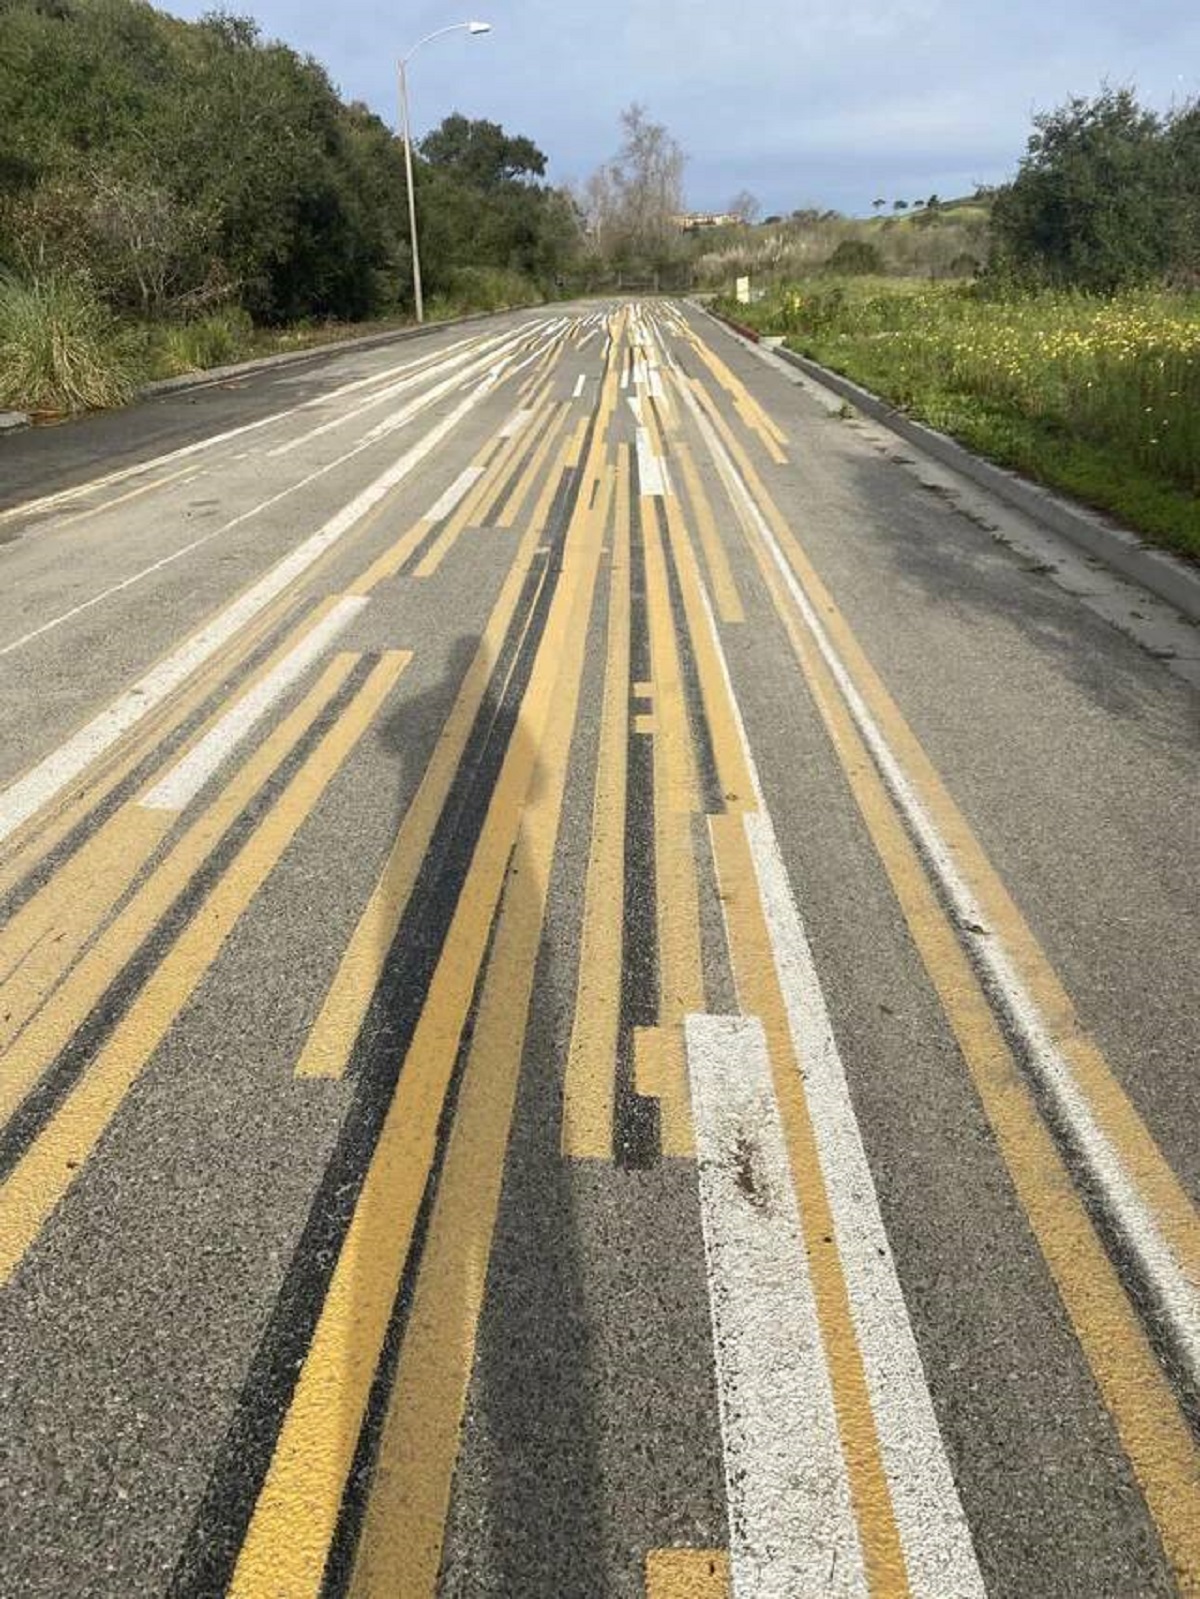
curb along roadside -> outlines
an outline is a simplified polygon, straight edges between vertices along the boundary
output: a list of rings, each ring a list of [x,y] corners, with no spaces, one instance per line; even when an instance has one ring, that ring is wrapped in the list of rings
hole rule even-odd
[[[918,422],[860,385],[782,346],[771,352],[943,465],[986,490],[1176,608],[1191,621],[1200,623],[1200,571],[1173,555],[1145,544],[1138,534],[1011,471],[977,456],[949,436]],[[738,338],[749,339],[745,329],[693,302],[697,309]]]

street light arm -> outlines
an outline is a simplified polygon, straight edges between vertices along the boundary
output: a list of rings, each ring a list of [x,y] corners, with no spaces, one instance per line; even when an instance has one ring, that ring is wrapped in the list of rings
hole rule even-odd
[[[405,67],[415,54],[425,45],[435,39],[455,31],[466,31],[475,32],[490,31],[489,25],[466,21],[438,28],[417,41],[401,59],[400,65]]]

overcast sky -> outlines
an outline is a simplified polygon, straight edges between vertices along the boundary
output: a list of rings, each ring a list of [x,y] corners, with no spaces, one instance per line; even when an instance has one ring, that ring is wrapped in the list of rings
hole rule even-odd
[[[1132,84],[1146,102],[1159,107],[1200,94],[1200,5],[1192,0],[846,0],[468,0],[495,31],[479,39],[454,34],[429,46],[412,65],[414,125],[424,131],[453,109],[531,136],[549,156],[554,180],[582,179],[615,148],[619,110],[636,98],[671,129],[688,153],[687,198],[693,209],[720,209],[738,189],[751,189],[769,213],[812,203],[861,213],[877,195],[890,199],[958,195],[1008,176],[1023,149],[1033,111],[1097,89],[1103,80]],[[226,9],[253,13],[266,32],[323,61],[346,98],[363,99],[392,124],[395,120],[394,57],[422,34],[470,15],[446,0],[399,5],[370,0],[227,0]],[[212,8],[215,0],[168,0],[164,8],[190,17]]]

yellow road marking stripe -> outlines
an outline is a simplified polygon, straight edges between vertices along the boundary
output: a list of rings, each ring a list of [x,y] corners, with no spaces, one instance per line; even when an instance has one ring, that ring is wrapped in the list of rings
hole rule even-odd
[[[336,694],[352,668],[355,657],[348,654],[335,659],[295,710],[274,730],[223,791],[189,829],[7,1050],[0,1075],[0,1125],[11,1115],[40,1076],[62,1050],[104,992],[229,827]],[[145,811],[135,805],[128,808],[129,823],[115,830],[105,845],[105,857],[114,856],[114,868],[120,864],[119,853],[130,837],[129,830],[163,815],[170,824],[176,819],[168,813]],[[104,863],[88,857],[98,872]]]
[[[1191,1201],[1095,1042],[1082,1031],[1068,994],[968,824],[768,492],[744,452],[704,395],[699,395],[824,626],[842,661],[949,849],[996,936],[1008,952],[1046,1024],[1050,1038],[1067,1061],[1095,1117],[1116,1150],[1129,1177],[1150,1206],[1187,1278],[1200,1284],[1200,1220]],[[763,565],[759,540],[748,531],[749,542]]]
[[[616,497],[610,569],[605,677],[574,1017],[564,1080],[561,1146],[565,1158],[613,1158],[613,1116],[624,939],[625,845],[630,639],[630,481],[629,446],[623,443],[618,447]],[[648,695],[649,684],[634,685]]]
[[[561,662],[583,643],[601,540],[572,538],[574,528],[587,526],[587,482],[568,532],[561,575],[532,676],[453,918],[368,1169],[230,1586],[231,1599],[259,1599],[264,1592],[282,1592],[292,1599],[318,1595],[347,1477],[436,1145],[439,1118],[529,789],[539,763]],[[601,399],[601,424],[612,415],[611,375]],[[594,435],[590,461],[599,460],[603,426]]]
[[[813,1289],[871,1598],[898,1599],[909,1592],[904,1561],[840,1259],[834,1242],[834,1226],[802,1082],[804,1062],[796,1060],[741,815],[710,816],[709,823],[728,932],[732,966],[741,1012],[760,1017],[768,1043],[773,1077],[811,1269]]]
[[[487,692],[492,668],[517,606],[526,575],[543,536],[544,520],[568,456],[564,445],[525,534],[409,810],[403,820],[385,866],[342,959],[336,975],[295,1068],[298,1076],[338,1077],[343,1074],[461,759],[477,714]]]
[[[435,1595],[446,1519],[498,1205],[579,696],[588,627],[607,504],[604,497],[581,521],[580,582],[573,606],[574,621],[554,681],[553,702],[538,749],[540,776],[522,817],[455,1118],[384,1427],[350,1592],[353,1599],[403,1593],[416,1599]]]
[[[645,1599],[731,1599],[732,1592],[729,1556],[725,1550],[664,1549],[650,1552],[645,1558]]]
[[[1200,1488],[1200,1454],[1132,1305],[1033,1100],[966,955],[854,724],[764,553],[760,564],[818,709],[923,962],[957,1040],[1025,1212],[1161,1536],[1167,1556],[1184,1592],[1200,1591],[1200,1521],[1194,1513]]]
[[[515,524],[550,451],[561,435],[569,416],[569,409],[561,405],[550,424],[498,519],[497,525],[502,528],[511,528]]]
[[[696,338],[694,342],[697,352],[719,384],[732,398],[736,413],[748,431],[757,433],[767,452],[776,464],[786,464],[788,457],[781,447],[787,443],[787,436],[770,417],[744,384],[706,343]]]
[[[680,463],[688,502],[696,524],[709,573],[718,615],[722,622],[739,623],[744,622],[744,609],[723,542],[717,528],[711,504],[705,492],[690,449],[682,439],[675,443],[675,453]]]
[[[296,773],[144,987],[88,1069],[0,1187],[0,1281],[7,1281],[72,1183],[130,1089],[220,951],[222,945],[385,700],[411,656],[406,651],[384,655],[342,715]]]
[[[688,1012],[705,1009],[705,990],[700,942],[699,903],[691,819],[699,808],[698,784],[662,542],[653,500],[641,499],[650,651],[655,688],[654,792],[655,864],[659,983],[659,1017],[663,1025],[679,1024]],[[677,1074],[660,1100],[662,1152],[689,1156],[694,1150],[690,1099],[682,1050],[673,1059],[664,1057],[660,1063],[664,1073],[674,1064]]]

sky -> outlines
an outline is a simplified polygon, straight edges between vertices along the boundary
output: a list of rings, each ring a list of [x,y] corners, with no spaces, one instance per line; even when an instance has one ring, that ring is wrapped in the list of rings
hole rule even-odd
[[[423,132],[454,110],[532,137],[549,158],[554,182],[581,181],[617,148],[620,109],[636,99],[668,127],[687,153],[686,194],[691,209],[720,210],[742,189],[756,195],[766,215],[814,205],[865,215],[874,199],[954,197],[1010,176],[1023,150],[1034,113],[1109,83],[1131,85],[1143,101],[1160,109],[1200,95],[1200,5],[1185,0],[765,0],[468,0],[494,30],[478,39],[454,33],[422,49],[409,70],[414,128]],[[322,61],[345,98],[363,100],[393,125],[396,119],[395,58],[427,32],[472,16],[450,0],[396,5],[373,0],[224,0],[223,8],[252,14],[267,33]],[[158,0],[165,10],[194,18],[219,0]]]

